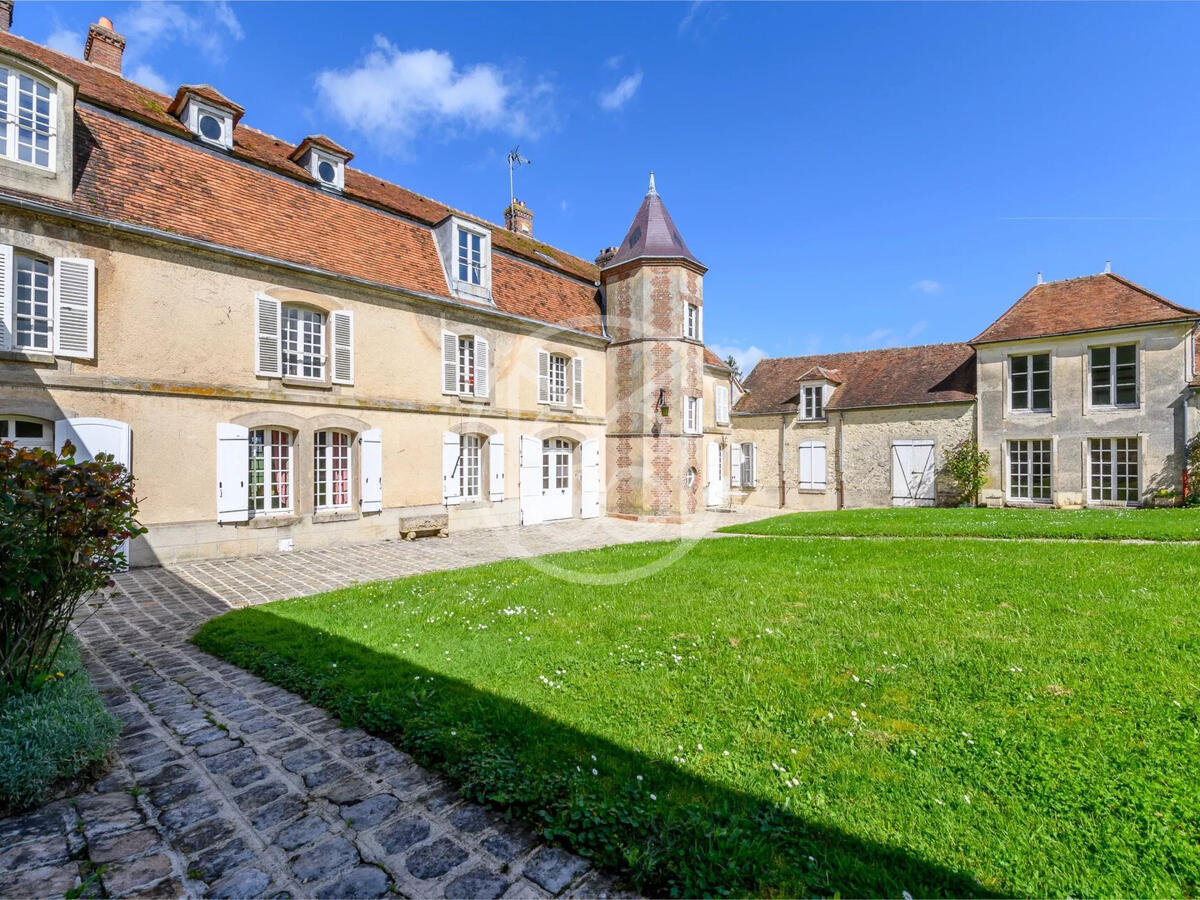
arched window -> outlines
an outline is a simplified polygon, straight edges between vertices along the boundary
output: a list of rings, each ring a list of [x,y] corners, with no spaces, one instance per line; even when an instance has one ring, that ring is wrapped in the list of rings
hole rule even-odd
[[[19,448],[34,448],[54,451],[53,430],[53,423],[29,418],[0,415],[0,441],[9,441]]]
[[[53,87],[20,70],[0,68],[0,157],[46,169],[53,169],[55,158],[55,134],[54,127],[56,92]]]
[[[251,515],[258,513],[286,513],[292,511],[294,494],[293,455],[293,434],[289,431],[271,428],[261,428],[249,430],[249,469],[248,473],[249,507]]]
[[[344,509],[349,507],[351,502],[351,456],[350,452],[351,436],[347,432],[335,430],[321,430],[314,433],[314,507],[315,511]]]

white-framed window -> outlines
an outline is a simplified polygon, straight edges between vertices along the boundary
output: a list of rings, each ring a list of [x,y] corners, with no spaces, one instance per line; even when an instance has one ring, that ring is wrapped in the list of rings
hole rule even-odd
[[[1099,503],[1118,503],[1128,505],[1137,505],[1140,497],[1140,471],[1139,442],[1137,438],[1103,438],[1089,440],[1089,500]]]
[[[756,483],[756,445],[750,441],[740,444],[740,486],[745,487],[754,487]]]
[[[343,159],[335,155],[313,148],[309,155],[309,172],[321,186],[330,190],[341,191],[344,186],[344,175],[345,163]]]
[[[802,395],[800,411],[801,419],[818,420],[825,418],[824,405],[824,386],[820,384],[807,385],[802,388]]]
[[[549,402],[553,405],[563,405],[567,404],[568,374],[569,361],[566,356],[555,354],[549,354]]]
[[[1126,344],[1089,348],[1089,366],[1091,390],[1091,406],[1138,407],[1138,384],[1137,345]]]
[[[299,306],[283,305],[281,314],[282,375],[323,381],[325,375],[325,316],[318,311]]]
[[[685,302],[684,305],[684,336],[690,339],[701,340],[701,311],[699,306]]]
[[[0,157],[50,170],[55,168],[55,123],[57,96],[55,88],[22,71],[0,67]]]
[[[475,340],[473,336],[467,335],[458,337],[458,355],[457,374],[458,394],[474,394],[475,380]]]
[[[716,385],[714,395],[715,415],[716,423],[720,425],[728,425],[730,421],[730,388],[726,385]]]
[[[24,417],[10,416],[0,416],[0,441],[12,442],[17,448],[54,450],[53,423]]]
[[[1052,441],[1043,439],[1035,440],[1009,440],[1008,466],[1009,499],[1049,503],[1052,499]]]
[[[804,441],[799,446],[799,472],[798,487],[803,490],[825,490],[827,485],[827,478],[826,443],[818,441]]]
[[[1047,412],[1051,410],[1051,357],[1049,353],[1010,356],[1010,408],[1015,411]]]
[[[14,256],[13,317],[13,347],[18,350],[49,351],[53,348],[52,334],[53,324],[53,262],[47,259],[15,252]]]
[[[271,514],[291,512],[293,500],[293,436],[290,431],[270,428],[250,429],[248,437],[249,466],[248,471],[248,493],[250,515],[257,513]]]
[[[685,475],[685,484],[690,489],[694,487],[697,476],[697,470],[693,467],[689,467]]]
[[[479,500],[481,496],[482,470],[482,457],[481,452],[482,442],[480,436],[475,434],[463,434],[461,438],[460,446],[459,477],[460,497],[464,500]]]
[[[314,510],[333,510],[349,508],[351,501],[351,457],[350,453],[351,437],[347,432],[336,430],[321,430],[314,433]]]
[[[702,412],[702,402],[701,398],[688,396],[684,398],[684,434],[701,434],[703,429]]]
[[[542,478],[544,491],[553,489],[557,490],[568,489],[570,485],[572,444],[568,441],[560,438],[545,440],[543,447],[543,455]]]
[[[231,149],[233,145],[233,133],[234,125],[232,113],[193,98],[188,100],[184,121],[191,132],[204,143],[224,149]]]

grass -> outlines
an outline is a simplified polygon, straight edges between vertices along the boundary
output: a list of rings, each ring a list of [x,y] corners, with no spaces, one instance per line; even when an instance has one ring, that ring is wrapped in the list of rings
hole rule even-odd
[[[722,528],[721,532],[779,536],[823,535],[858,536],[985,537],[1019,539],[1088,539],[1113,540],[1200,541],[1200,508],[1176,509],[1097,509],[1075,510],[1040,509],[932,508],[904,509],[895,508],[792,513]]]
[[[540,823],[549,836],[624,872],[637,888],[654,895],[881,896],[1092,895],[1195,896],[1200,892],[1200,630],[1195,585],[1200,578],[1200,553],[1179,546],[1008,542],[728,538],[700,542],[682,561],[652,577],[615,587],[585,586],[551,578],[522,561],[421,576],[232,612],[203,626],[194,642],[390,739],[458,781],[464,793]],[[629,570],[664,554],[669,545],[640,544],[554,557],[559,566],[582,572]]]
[[[75,776],[106,756],[120,730],[119,723],[104,707],[87,673],[80,663],[73,639],[68,637],[64,642],[46,683],[37,690],[8,696],[0,705],[0,809],[21,809],[35,804],[61,779]]]

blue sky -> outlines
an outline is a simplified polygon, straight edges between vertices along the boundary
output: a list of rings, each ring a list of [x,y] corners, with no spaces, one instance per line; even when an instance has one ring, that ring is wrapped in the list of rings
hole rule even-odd
[[[641,199],[650,168],[684,238],[706,265],[706,339],[744,358],[971,338],[1013,302],[1042,270],[1048,279],[1099,272],[1110,258],[1115,270],[1185,305],[1200,308],[1200,67],[1196,63],[1200,4],[601,4],[39,3],[17,0],[14,32],[80,55],[87,22],[107,14],[127,37],[126,74],[171,93],[180,82],[210,82],[246,108],[246,123],[292,141],[321,130],[356,152],[354,165],[473,213],[498,221],[507,199],[506,152],[516,143],[533,164],[518,172],[517,194],[534,210],[536,236],[586,258],[621,239]]]

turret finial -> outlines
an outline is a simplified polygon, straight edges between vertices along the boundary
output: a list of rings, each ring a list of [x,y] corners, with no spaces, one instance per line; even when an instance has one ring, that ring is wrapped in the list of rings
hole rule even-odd
[[[647,193],[647,196],[657,196],[654,173],[652,170],[649,177],[649,185]]]

